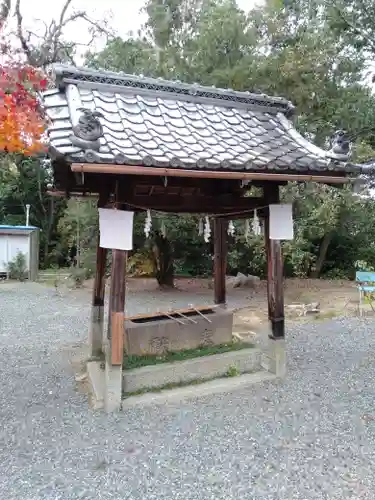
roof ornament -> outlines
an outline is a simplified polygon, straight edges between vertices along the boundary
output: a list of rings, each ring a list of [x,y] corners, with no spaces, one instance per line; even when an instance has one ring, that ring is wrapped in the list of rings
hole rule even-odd
[[[331,143],[331,148],[326,154],[327,158],[330,158],[335,160],[346,161],[350,158],[352,150],[352,146],[350,142],[349,137],[344,130],[337,130],[333,136]]]
[[[83,112],[79,118],[77,125],[73,126],[73,135],[69,136],[73,145],[85,150],[89,149],[97,152],[100,148],[100,143],[99,138],[103,136],[103,129],[98,117],[103,117],[102,113],[83,108],[79,108],[78,111]]]

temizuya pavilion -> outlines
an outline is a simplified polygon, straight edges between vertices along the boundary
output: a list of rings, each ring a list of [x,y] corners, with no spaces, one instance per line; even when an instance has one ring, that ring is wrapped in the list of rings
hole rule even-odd
[[[264,219],[268,270],[269,344],[283,346],[284,332],[283,267],[280,241],[269,238],[270,220],[268,206],[279,204],[279,187],[289,181],[305,182],[312,181],[333,185],[342,185],[361,173],[361,167],[348,163],[350,148],[343,132],[336,133],[329,152],[318,148],[297,132],[289,120],[293,113],[293,105],[284,99],[257,94],[114,73],[94,71],[65,66],[54,66],[56,88],[44,93],[43,102],[49,120],[49,149],[54,175],[54,191],[68,195],[98,195],[98,207],[110,207],[122,210],[150,209],[174,213],[201,213],[214,218],[214,298],[216,304],[225,304],[226,245],[228,219],[251,217],[256,208]],[[104,276],[107,250],[98,245],[90,333],[90,346],[92,357],[102,352],[104,339],[107,378],[111,386],[113,407],[120,405],[124,326],[126,251],[113,248],[109,308],[108,334],[103,336]],[[262,189],[262,197],[246,197],[250,184]]]

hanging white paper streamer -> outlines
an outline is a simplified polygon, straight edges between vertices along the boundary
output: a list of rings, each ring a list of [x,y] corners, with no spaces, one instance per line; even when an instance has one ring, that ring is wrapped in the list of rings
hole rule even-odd
[[[152,221],[151,214],[150,210],[147,210],[147,214],[146,216],[144,228],[144,232],[146,236],[146,238],[148,238],[150,234],[152,226]]]
[[[162,221],[160,231],[163,237],[166,238],[167,234],[166,227],[164,221]]]
[[[229,221],[227,232],[229,234],[227,235],[234,236],[235,230],[234,224],[232,220]]]
[[[250,223],[248,219],[246,219],[245,224],[245,229],[244,236],[246,241],[248,242],[250,235]]]
[[[246,187],[244,186],[250,185],[248,184],[252,181],[250,180],[241,180],[241,188]]]
[[[260,234],[264,236],[265,232],[265,224],[263,219],[261,222],[260,220]]]
[[[99,220],[100,242],[100,247],[109,249],[130,250],[133,248],[133,224],[134,212],[112,209],[99,208]]]
[[[253,219],[252,226],[253,233],[257,236],[259,236],[261,233],[261,229],[259,219],[257,214],[257,210],[255,210]]]
[[[207,215],[205,219],[204,234],[204,239],[206,243],[208,243],[210,239],[211,233],[210,221],[208,216]]]
[[[270,231],[269,238],[275,240],[292,240],[294,237],[293,219],[292,210],[292,204],[274,204],[269,206],[270,227]]]
[[[201,236],[203,235],[204,229],[204,223],[202,218],[199,219],[198,230],[198,235]]]

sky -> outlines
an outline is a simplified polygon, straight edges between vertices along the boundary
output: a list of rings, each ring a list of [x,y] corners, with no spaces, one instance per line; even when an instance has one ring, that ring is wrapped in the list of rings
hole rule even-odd
[[[117,32],[121,36],[125,36],[132,31],[136,33],[145,20],[145,15],[140,12],[145,3],[145,0],[73,0],[72,7],[69,12],[76,10],[85,10],[92,19],[99,20],[105,18],[110,19],[110,25],[113,31]],[[33,31],[43,29],[43,21],[48,23],[51,19],[59,17],[64,0],[21,0],[21,9],[24,19],[25,26],[29,27]],[[70,24],[64,32],[66,39],[82,44],[82,52],[85,52],[88,47],[83,46],[88,43],[90,39],[87,29],[87,24],[80,21]],[[237,0],[239,7],[246,11],[250,10],[256,3],[260,3],[262,0]],[[98,40],[95,47],[89,48],[101,50],[105,42],[102,40]]]

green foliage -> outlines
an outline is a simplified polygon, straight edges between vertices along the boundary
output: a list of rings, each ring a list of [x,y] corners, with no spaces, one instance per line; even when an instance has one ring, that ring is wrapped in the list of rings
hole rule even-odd
[[[124,355],[123,368],[126,370],[165,363],[183,361],[200,357],[221,354],[228,352],[236,351],[247,348],[253,348],[254,344],[243,342],[230,342],[232,343],[218,345],[202,346],[195,348],[181,351],[160,353],[161,354],[153,354],[138,356],[140,355]],[[231,377],[236,375],[227,375]],[[238,370],[235,366],[234,368]]]
[[[364,79],[368,71],[368,56],[375,53],[374,1],[370,0],[269,0],[245,14],[233,0],[147,0],[144,8],[148,18],[141,32],[126,39],[112,38],[100,53],[88,53],[86,63],[91,67],[174,79],[242,90],[253,90],[286,97],[297,106],[295,123],[298,130],[323,148],[328,147],[331,135],[338,127],[347,130],[354,140],[353,161],[363,162],[375,155],[375,137],[373,121],[375,114],[375,98]],[[353,277],[358,260],[375,267],[375,203],[372,199],[356,196],[348,189],[340,189],[308,183],[287,185],[283,190],[282,199],[294,203],[295,227],[295,240],[283,242],[286,276],[308,276]],[[37,159],[26,159],[20,156],[3,155],[0,159],[0,223],[24,223],[26,203],[31,205],[31,223],[41,228],[41,259],[44,264],[66,264],[71,247],[78,247],[78,274],[92,275],[95,262],[95,249],[98,230],[97,210],[94,202],[58,201],[47,196],[47,186],[52,172]],[[197,231],[198,217],[153,215],[153,236],[147,241],[143,233],[144,213],[135,216],[134,252],[128,261],[131,272],[148,274],[154,257],[155,233],[164,225],[173,249],[175,272],[188,275],[212,275],[212,241],[207,245]],[[263,276],[267,267],[263,237],[251,237],[245,242],[243,222],[237,222],[235,236],[230,238],[228,268],[229,273],[241,272]]]
[[[8,276],[10,279],[17,280],[22,282],[26,280],[28,274],[27,269],[27,263],[26,256],[22,252],[18,252],[15,258],[9,262],[8,261],[7,268]]]
[[[83,284],[85,280],[91,277],[89,272],[83,267],[82,268],[76,267],[71,267],[69,276],[72,280],[76,288],[80,288]]]
[[[120,38],[114,38],[108,42],[107,46],[100,53],[87,53],[86,60],[87,65],[97,69],[112,70],[121,67],[124,72],[143,74],[146,76],[154,76],[157,71],[157,58],[153,46],[143,40],[139,40],[131,38],[124,40]]]
[[[40,228],[40,261],[42,265],[48,265],[50,251],[55,247],[57,235],[57,222],[65,205],[65,200],[52,198],[47,195],[47,186],[51,179],[51,172],[48,165],[44,163],[42,158],[26,157],[18,155],[1,154],[0,159],[0,224],[24,225],[26,217],[26,205],[30,203],[30,224]]]
[[[330,0],[325,5],[326,13],[329,24],[335,36],[343,38],[345,42],[360,52],[375,53],[375,29],[374,25],[375,7],[373,0]]]
[[[230,365],[228,369],[226,375],[228,377],[236,377],[240,375],[241,374],[239,368],[237,366],[233,365]]]
[[[127,272],[129,276],[139,276],[148,277],[153,276],[154,270],[154,266],[153,259],[149,248],[144,248],[135,252],[128,258],[127,267]]]
[[[371,130],[375,111],[375,98],[363,82],[366,61],[363,52],[332,30],[332,17],[326,15],[333,6],[332,2],[325,5],[321,1],[281,2],[270,1],[246,14],[232,0],[148,0],[146,7],[148,18],[141,38],[109,43],[102,53],[96,56],[109,69],[168,77],[243,90],[256,89],[270,94],[286,96],[298,107],[297,129],[325,148],[334,130],[344,128],[355,138],[354,159],[362,162],[374,155],[375,141]],[[283,243],[286,275],[300,277],[321,275],[353,277],[354,262],[360,259],[375,264],[375,235],[372,222],[375,212],[375,203],[371,200],[354,196],[350,190],[307,183],[303,184],[291,184],[282,191],[283,200],[294,202],[295,222],[295,239]],[[212,244],[206,244],[197,233],[197,217],[155,216],[153,222],[156,229],[164,221],[168,236],[174,247],[175,269],[178,273],[192,275],[209,275],[212,271]],[[240,272],[265,276],[266,260],[263,237],[251,237],[245,242],[243,223],[238,222],[235,236],[229,240],[228,273]],[[135,239],[139,246],[143,246],[142,229],[138,226]],[[366,0],[350,0],[353,5]]]
[[[58,224],[60,247],[66,255],[72,247],[76,249],[76,253],[77,267],[85,270],[85,279],[92,277],[95,273],[96,261],[96,244],[99,231],[98,212],[95,200],[82,200],[70,199],[64,212]],[[73,272],[78,273],[78,271]]]
[[[235,235],[229,243],[228,254],[228,273],[233,275],[239,272],[264,277],[266,270],[266,256],[263,236],[255,236],[251,234],[247,242],[245,239],[244,234],[245,228],[242,223],[237,223]]]
[[[357,261],[354,263],[355,265],[356,270],[361,271],[365,271],[374,272],[375,269],[374,266],[373,266],[369,264],[365,261]]]

